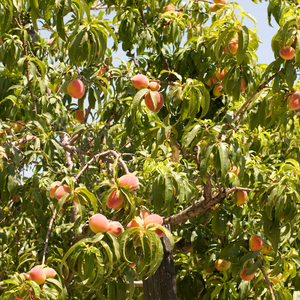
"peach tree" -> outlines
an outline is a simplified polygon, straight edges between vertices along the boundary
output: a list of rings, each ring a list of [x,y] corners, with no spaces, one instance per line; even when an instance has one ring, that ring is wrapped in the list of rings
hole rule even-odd
[[[300,299],[299,219],[300,191],[299,174],[300,170],[299,131],[300,85],[297,80],[300,64],[300,6],[297,0],[269,0],[266,15],[270,25],[276,22],[280,28],[271,41],[274,59],[269,65],[259,64],[256,52],[260,42],[256,32],[256,20],[237,3],[224,0],[155,1],[31,0],[2,0],[0,6],[0,297],[5,300],[20,299],[218,299]],[[244,19],[253,21],[253,28],[245,26]],[[259,9],[262,1],[253,0]]]

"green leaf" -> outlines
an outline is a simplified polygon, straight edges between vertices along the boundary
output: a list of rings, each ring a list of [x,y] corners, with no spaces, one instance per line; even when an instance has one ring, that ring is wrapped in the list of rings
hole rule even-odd
[[[230,167],[230,163],[229,158],[227,144],[221,142],[218,147],[220,159],[221,167],[221,181],[224,185],[225,183],[225,179]]]
[[[193,141],[201,127],[201,125],[195,125],[192,130],[184,133],[182,141],[182,146],[184,147],[188,147],[192,141]]]

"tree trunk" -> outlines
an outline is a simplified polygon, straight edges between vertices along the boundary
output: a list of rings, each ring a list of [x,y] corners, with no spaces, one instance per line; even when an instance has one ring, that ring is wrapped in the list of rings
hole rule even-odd
[[[154,275],[150,277],[146,280],[143,280],[144,294],[144,300],[177,300],[176,289],[175,269],[174,266],[173,255],[170,243],[165,235],[162,240],[164,249],[164,257],[162,262],[160,266]]]

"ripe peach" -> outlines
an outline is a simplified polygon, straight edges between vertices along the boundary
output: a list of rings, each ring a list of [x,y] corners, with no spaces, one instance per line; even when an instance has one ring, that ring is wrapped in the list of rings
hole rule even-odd
[[[60,181],[57,181],[53,182],[50,186],[49,193],[50,191],[50,198],[53,199],[55,195],[55,193],[58,187],[61,186],[61,182]]]
[[[43,269],[44,272],[46,276],[46,278],[53,278],[55,277],[57,273],[56,272],[53,268],[51,268],[47,267]]]
[[[148,225],[153,224],[162,225],[163,223],[163,218],[160,216],[156,214],[151,214],[153,215],[150,215],[144,219],[144,224],[147,229],[147,227]],[[156,229],[155,232],[160,238],[164,236],[165,233],[161,230],[160,229]]]
[[[175,11],[175,6],[173,5],[167,5],[165,9],[165,12],[174,11]]]
[[[54,37],[50,38],[47,42],[47,45],[50,46],[53,42],[55,38]]]
[[[121,207],[122,207],[124,200],[123,198],[118,198],[116,195],[116,189],[114,189],[108,198],[107,202],[106,203],[109,208],[117,209]]]
[[[213,12],[217,12],[220,8],[215,4],[211,4],[209,7],[210,11]]]
[[[70,193],[72,191],[71,188],[66,185],[61,185],[63,186],[59,186],[56,190],[54,195],[57,200],[60,200],[62,196],[66,193]],[[66,201],[68,200],[67,198]]]
[[[236,204],[239,205],[240,205],[244,204],[247,200],[247,192],[245,191],[238,191],[236,194],[237,200]]]
[[[12,198],[13,202],[18,203],[20,201],[19,196],[20,195],[14,195]]]
[[[232,54],[236,54],[237,53],[238,45],[238,39],[234,38],[228,43],[228,46],[230,50],[230,51]],[[225,46],[223,48],[223,52],[227,54],[229,54]]]
[[[222,69],[222,72],[220,68],[218,68],[216,72],[216,76],[218,80],[222,81],[227,72],[225,69]]]
[[[36,282],[38,285],[42,285],[45,281],[46,280],[46,276],[42,269],[38,267],[34,267],[29,273],[29,279]]]
[[[74,79],[76,80],[72,80],[68,85],[68,89],[67,87],[68,93],[72,98],[78,99],[82,98],[85,92],[85,87],[83,83],[80,79]]]
[[[116,221],[109,221],[109,224],[107,232],[110,232],[117,236],[118,236],[124,231],[123,227],[121,223]]]
[[[215,97],[219,97],[224,94],[223,87],[223,86],[219,84],[215,86],[213,90],[213,94]]]
[[[161,93],[155,91],[153,92],[156,96],[157,100],[157,105],[155,110],[154,108],[154,104],[150,93],[147,93],[145,97],[145,103],[148,109],[154,112],[154,111],[157,112],[163,107],[164,103],[164,99]]]
[[[1,37],[0,38],[0,46],[4,45],[3,44],[3,41]]]
[[[220,259],[216,260],[215,264],[215,268],[220,271],[223,271],[224,269],[227,270],[230,268],[231,264],[231,262],[227,261],[226,261],[223,259]]]
[[[214,83],[212,84],[216,84],[217,82],[217,78],[214,76],[212,76],[212,78],[207,80],[205,83],[207,86],[211,86],[212,82]]]
[[[227,4],[227,0],[214,0],[214,3],[220,4],[224,4],[222,5]]]
[[[22,130],[23,126],[24,124],[25,126],[25,122],[23,121],[17,121],[17,123],[13,123],[13,128],[16,134],[17,133],[18,133]]]
[[[94,214],[89,220],[89,226],[90,228],[94,233],[105,232],[107,231],[109,226],[109,222],[107,218],[104,215],[100,214]]]
[[[261,253],[266,254],[267,254],[272,250],[272,246],[266,243],[263,243],[263,246],[261,250],[260,249]]]
[[[76,109],[74,115],[75,119],[81,123],[83,123],[84,119],[84,111],[79,109]]]
[[[135,76],[134,76],[131,81],[133,86],[138,89],[145,88],[146,88],[149,86],[149,82],[148,78],[145,75],[139,74]]]
[[[295,53],[294,53],[295,51],[293,47],[287,46],[285,47],[280,49],[279,54],[282,58],[286,60],[290,60],[294,58]]]
[[[148,88],[152,90],[153,91],[158,91],[160,88],[160,86],[158,82],[150,82]]]
[[[142,208],[141,211],[143,218],[143,219],[147,218],[150,214],[148,211]]]
[[[119,187],[130,186],[131,186],[129,190],[130,191],[132,191],[138,188],[139,182],[138,178],[135,176],[131,174],[127,174],[122,176],[121,176],[118,181],[119,183]]]
[[[300,93],[298,92],[293,93],[290,97],[289,95],[287,102],[289,108],[293,110],[296,110],[300,108]]]
[[[23,273],[24,277],[29,280],[29,274],[25,273]]]
[[[128,229],[129,228],[137,227],[143,230],[144,230],[144,224],[143,220],[139,217],[135,217],[132,221],[129,222],[126,228]]]
[[[252,252],[253,250],[253,252],[261,250],[262,246],[263,246],[263,242],[260,236],[259,236],[255,234],[251,236],[249,242],[249,246]]]
[[[177,11],[177,17],[182,17],[183,13],[183,11],[179,11],[178,13]]]
[[[235,173],[233,174],[238,175],[240,172],[240,167],[237,168],[235,165],[230,169],[230,172]]]
[[[241,79],[241,83],[240,92],[242,93],[247,89],[246,84],[243,78]]]
[[[242,280],[249,281],[253,279],[255,275],[255,273],[248,275],[243,275],[247,272],[248,268],[243,269],[240,273],[240,277]]]

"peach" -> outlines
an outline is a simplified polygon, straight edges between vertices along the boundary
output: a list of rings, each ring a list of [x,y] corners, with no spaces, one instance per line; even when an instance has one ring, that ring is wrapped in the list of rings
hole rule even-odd
[[[226,261],[223,259],[219,259],[217,260],[216,260],[215,264],[215,268],[220,271],[227,270],[230,268],[231,264],[231,262]]]
[[[116,221],[109,221],[109,224],[107,232],[110,232],[117,236],[118,236],[124,231],[123,227],[121,223]]]
[[[47,45],[50,46],[53,42],[55,38],[54,37],[50,38],[47,42]]]
[[[263,242],[260,236],[256,235],[252,235],[250,238],[249,242],[249,246],[252,252],[253,250],[253,252],[261,250],[262,246],[263,246]]]
[[[157,112],[163,107],[164,103],[164,99],[161,93],[160,93],[156,91],[152,92],[154,93],[157,99],[157,102],[156,109],[154,108],[154,104],[150,93],[147,93],[145,97],[145,103],[148,109],[154,112]]]
[[[170,158],[170,161],[173,162],[178,162],[179,158],[180,152],[176,145],[173,145],[172,148],[172,154]]]
[[[174,11],[175,11],[175,6],[173,5],[167,5],[165,9],[165,12]]]
[[[61,185],[63,186],[59,186],[56,190],[54,195],[57,200],[60,200],[62,196],[66,193],[70,193],[72,191],[71,188],[66,185]],[[67,199],[66,200],[67,202]]]
[[[123,198],[118,198],[116,195],[116,189],[114,189],[108,198],[108,201],[107,199],[106,205],[110,208],[117,209],[121,207],[122,207],[124,200]]]
[[[23,127],[25,124],[25,122],[23,121],[18,121],[15,123],[13,123],[13,128],[15,132],[15,133],[19,133],[23,128]]]
[[[217,12],[220,8],[215,4],[211,4],[209,7],[210,11],[213,12]]]
[[[29,280],[29,274],[25,273],[23,273],[24,277]]]
[[[218,80],[222,81],[227,72],[225,69],[222,69],[222,72],[220,68],[218,68],[216,72],[216,76]]]
[[[238,45],[238,39],[234,38],[228,43],[228,46],[230,50],[230,51],[232,54],[236,54],[237,53]],[[227,54],[229,54],[225,46],[223,48],[223,52]]]
[[[213,94],[215,97],[219,97],[224,94],[223,87],[223,86],[219,84],[215,86],[213,90]]]
[[[89,220],[89,226],[90,228],[94,233],[105,232],[107,231],[109,226],[109,222],[107,218],[104,215],[100,214],[94,214]]]
[[[143,219],[147,218],[150,214],[148,211],[142,208],[141,211],[143,218]]]
[[[287,102],[289,108],[293,110],[296,110],[300,108],[300,93],[298,92],[293,93],[290,97],[289,95]]]
[[[20,201],[19,196],[20,195],[14,195],[12,198],[13,202],[18,203]]]
[[[246,84],[243,78],[241,79],[241,83],[240,92],[242,93],[247,89]]]
[[[271,280],[274,284],[278,284],[280,280],[280,279],[282,276],[282,275],[280,272],[276,277],[270,278],[270,282]],[[282,280],[281,278],[281,282],[284,282],[283,278]]]
[[[49,193],[50,191],[50,197],[52,200],[55,196],[55,193],[58,187],[61,186],[61,182],[60,181],[57,181],[53,182],[50,186]]]
[[[222,5],[227,4],[227,0],[214,0],[214,3],[219,4],[224,4]]]
[[[214,272],[215,268],[215,266],[212,266],[208,268],[204,271],[207,273],[211,273]]]
[[[130,191],[132,191],[138,188],[139,182],[138,178],[135,176],[131,174],[127,174],[122,176],[121,176],[118,181],[118,183],[119,187],[130,186],[131,186],[129,190]]]
[[[236,194],[237,201],[236,203],[237,205],[241,205],[245,203],[247,200],[247,192],[245,191],[238,191]]]
[[[44,272],[46,276],[46,278],[53,278],[55,277],[57,273],[56,272],[53,268],[51,268],[47,267],[43,269]]]
[[[160,216],[156,214],[151,214],[153,215],[150,215],[144,219],[144,224],[147,229],[147,226],[153,224],[162,225],[163,223],[163,218]],[[155,232],[160,238],[164,236],[165,233],[161,230],[160,229],[156,229]]]
[[[280,49],[279,54],[282,58],[286,60],[290,60],[294,58],[295,54],[294,52],[295,52],[294,48],[289,46],[287,46],[285,47]]]
[[[140,217],[136,217],[131,221],[129,222],[126,228],[129,229],[127,228],[132,228],[137,227],[143,230],[144,230],[144,225],[143,227],[144,223],[143,221]]]
[[[149,81],[147,77],[147,76],[141,74],[137,74],[139,75],[134,76],[131,81],[133,86],[138,89],[145,88],[147,88],[149,85]]]
[[[1,37],[0,38],[0,46],[4,45],[3,44],[3,41]]]
[[[242,270],[239,275],[240,275],[240,277],[242,280],[249,281],[253,279],[255,275],[255,273],[248,275],[243,275],[247,272],[248,268],[246,268]]]
[[[235,164],[230,170],[230,172],[235,173],[233,174],[238,175],[240,172],[240,167],[236,167]]]
[[[68,89],[67,87],[68,93],[72,98],[78,99],[82,98],[85,92],[85,87],[83,83],[80,79],[74,79],[76,80],[72,80],[68,85]]]
[[[81,123],[83,123],[84,119],[84,111],[79,109],[78,109],[76,110],[75,111],[74,116],[77,121]]]
[[[183,11],[179,11],[178,13],[177,11],[177,17],[182,17],[183,13]]]
[[[160,88],[160,86],[158,82],[150,82],[148,88],[152,90],[150,91],[158,91]]]
[[[261,253],[266,254],[267,254],[272,250],[272,246],[266,243],[263,243],[263,246],[261,250],[260,249]]]
[[[38,285],[42,285],[45,281],[46,280],[46,276],[42,269],[38,267],[34,267],[29,273],[29,279],[36,282]]]
[[[216,84],[217,82],[217,78],[214,76],[212,76],[212,78],[207,80],[205,83],[207,86],[211,86],[212,82],[214,83],[212,84]]]

